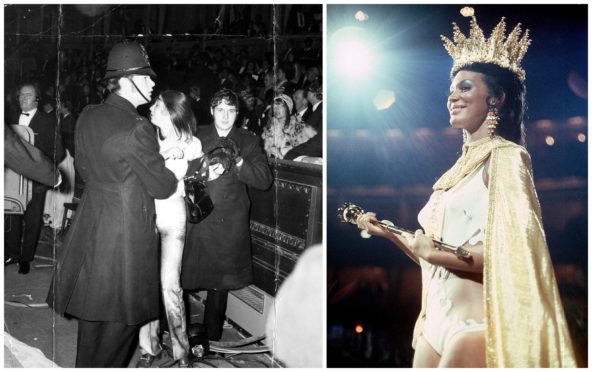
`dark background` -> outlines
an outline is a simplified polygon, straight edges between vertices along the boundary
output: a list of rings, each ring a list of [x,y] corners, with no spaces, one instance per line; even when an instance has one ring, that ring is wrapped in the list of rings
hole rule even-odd
[[[362,239],[356,227],[338,222],[335,211],[343,202],[349,201],[409,229],[418,229],[417,214],[430,196],[432,183],[458,159],[462,143],[461,132],[449,128],[446,98],[452,61],[442,45],[440,34],[452,38],[452,22],[456,22],[464,33],[468,35],[469,19],[460,15],[461,5],[327,5],[328,26],[328,167],[327,243],[328,255],[328,367],[410,367],[413,354],[411,343],[413,326],[419,311],[421,286],[419,269],[390,243],[376,238]],[[587,113],[588,43],[588,5],[474,5],[478,23],[487,37],[502,16],[506,17],[508,34],[519,21],[530,33],[532,43],[522,63],[525,70],[528,108],[525,123],[527,130],[527,147],[532,157],[535,182],[542,207],[545,230],[579,364],[587,366],[587,176],[588,140]],[[369,38],[376,65],[365,78],[352,83],[337,72],[334,52],[338,46],[333,38],[337,30],[352,26],[360,28]],[[374,107],[372,101],[377,91],[382,89],[394,90],[396,101],[389,109],[379,111]],[[364,22],[355,21],[354,16],[359,9],[370,17]],[[552,136],[553,145],[546,144]]]

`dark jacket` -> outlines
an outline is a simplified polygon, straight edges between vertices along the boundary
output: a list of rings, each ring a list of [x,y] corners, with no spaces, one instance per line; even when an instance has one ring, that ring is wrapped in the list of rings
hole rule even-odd
[[[235,169],[213,181],[207,182],[207,187],[214,204],[214,210],[207,218],[198,224],[188,224],[183,259],[181,282],[183,288],[190,289],[206,288],[211,289],[237,289],[250,284],[252,280],[252,269],[249,220],[250,201],[247,191],[247,186],[265,190],[271,185],[272,175],[258,137],[244,129],[234,127],[227,137],[234,140],[238,145],[243,162],[239,170]],[[205,153],[216,146],[219,136],[214,125],[198,128],[197,136],[201,141]],[[192,174],[196,169],[198,160],[189,164],[188,174]]]
[[[285,160],[293,160],[298,157],[302,156],[315,157],[323,157],[323,137],[322,114],[322,103],[320,103],[315,111],[312,111],[305,122],[317,130],[317,135],[313,137],[306,142],[299,145],[288,151],[284,157]]]
[[[76,120],[73,114],[69,114],[69,115],[61,119],[60,124],[61,134],[64,146],[69,152],[72,157],[75,158],[75,148],[74,137],[76,125]]]
[[[284,157],[285,160],[293,160],[301,156],[314,157],[323,157],[323,141],[322,126],[320,127],[316,135],[305,142],[293,148],[286,153]]]
[[[309,116],[305,122],[311,126],[316,130],[319,131],[320,128],[322,128],[322,114],[323,104],[322,102],[317,106],[316,110],[312,111]]]
[[[88,321],[113,321],[133,325],[158,317],[160,292],[158,238],[155,223],[154,198],[162,199],[171,195],[176,189],[176,177],[165,166],[153,127],[146,119],[138,115],[136,110],[130,102],[115,94],[111,94],[104,104],[87,107],[79,117],[75,138],[77,152],[76,167],[85,182],[86,186],[69,230],[65,238],[48,298],[48,303],[60,314],[66,313]]]
[[[38,108],[31,120],[29,126],[34,131],[34,140],[33,145],[37,148],[49,159],[56,165],[60,163],[64,159],[66,154],[63,145],[61,136],[57,128],[55,117],[46,113],[40,108]],[[33,192],[38,193],[45,193],[48,187],[44,184],[34,182]]]
[[[60,134],[57,128],[55,117],[45,113],[41,108],[38,108],[35,114],[32,118],[29,127],[34,131],[34,146],[38,148],[49,158],[54,160],[57,165],[65,158],[65,152]]]

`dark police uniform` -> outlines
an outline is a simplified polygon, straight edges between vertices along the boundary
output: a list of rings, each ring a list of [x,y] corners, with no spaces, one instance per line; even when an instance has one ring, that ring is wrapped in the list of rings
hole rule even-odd
[[[117,94],[111,94],[104,104],[87,107],[80,116],[75,138],[77,153],[76,166],[86,185],[71,226],[65,238],[48,298],[48,303],[60,314],[67,314],[79,318],[79,336],[82,329],[104,336],[103,341],[91,340],[86,344],[79,342],[76,366],[127,366],[139,324],[158,317],[160,292],[158,238],[155,223],[154,199],[165,199],[175,191],[177,182],[173,173],[165,167],[164,160],[160,154],[155,132],[149,121],[139,115],[131,103]],[[100,349],[103,344],[108,344],[105,349]],[[110,324],[106,329],[102,324]]]

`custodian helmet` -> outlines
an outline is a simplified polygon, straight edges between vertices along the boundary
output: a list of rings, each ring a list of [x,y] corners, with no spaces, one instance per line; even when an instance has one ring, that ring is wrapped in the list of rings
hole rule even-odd
[[[134,42],[123,42],[114,45],[109,54],[104,79],[119,77],[130,75],[149,75],[155,77],[156,73],[151,68],[148,56],[145,49],[141,44]]]

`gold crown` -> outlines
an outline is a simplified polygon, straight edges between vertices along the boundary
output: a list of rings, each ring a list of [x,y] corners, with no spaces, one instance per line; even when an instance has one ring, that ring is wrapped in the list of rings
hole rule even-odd
[[[522,31],[519,22],[506,39],[505,32],[506,25],[504,16],[493,30],[489,39],[486,39],[482,30],[477,24],[473,9],[467,6],[461,10],[461,14],[466,17],[471,17],[469,37],[466,37],[460,30],[457,24],[453,22],[453,38],[454,42],[441,34],[441,37],[444,42],[444,46],[453,60],[453,66],[451,70],[451,76],[455,74],[458,70],[467,65],[475,62],[496,64],[501,67],[506,68],[517,74],[520,81],[525,81],[525,71],[519,66],[531,42],[528,29],[520,39]]]

